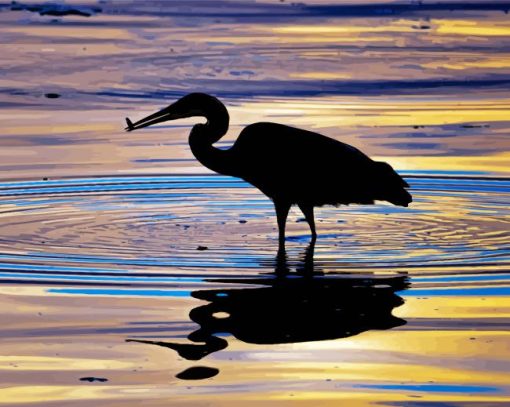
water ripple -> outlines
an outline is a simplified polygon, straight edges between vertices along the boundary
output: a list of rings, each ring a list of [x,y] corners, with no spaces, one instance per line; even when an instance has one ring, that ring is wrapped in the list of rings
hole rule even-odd
[[[271,202],[251,186],[237,179],[210,175],[183,176],[107,177],[32,181],[6,182],[0,183],[0,281],[56,285],[111,285],[137,287],[159,287],[188,289],[204,283],[204,278],[225,278],[256,275],[273,271],[276,246],[276,227]],[[504,179],[458,177],[408,176],[415,200],[409,209],[382,204],[372,206],[326,207],[316,210],[320,237],[315,252],[315,268],[330,274],[358,272],[369,273],[405,272],[412,275],[417,285],[459,284],[464,280],[454,279],[420,280],[420,276],[450,275],[455,267],[455,273],[501,272],[510,265],[510,180]],[[298,212],[293,212],[288,223],[288,246],[290,267],[297,267],[299,254],[309,238],[308,228]],[[471,283],[494,284],[502,279],[475,279]],[[200,245],[207,249],[197,250]]]

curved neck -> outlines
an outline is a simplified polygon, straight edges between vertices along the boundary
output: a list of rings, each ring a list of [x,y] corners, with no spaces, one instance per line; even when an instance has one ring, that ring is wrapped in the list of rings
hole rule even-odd
[[[222,138],[227,133],[229,122],[229,117],[225,108],[223,114],[204,114],[207,120],[205,124],[196,124],[191,131],[189,138],[189,144],[192,152],[199,162],[206,167],[218,173],[228,175],[234,175],[236,169],[232,166],[230,150],[220,150],[212,145]]]

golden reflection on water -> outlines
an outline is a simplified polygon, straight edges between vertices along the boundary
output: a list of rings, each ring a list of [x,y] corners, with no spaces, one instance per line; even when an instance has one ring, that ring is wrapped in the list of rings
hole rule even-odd
[[[386,160],[393,163],[395,167],[405,169],[418,169],[425,170],[432,167],[447,170],[487,171],[488,168],[495,172],[507,173],[508,169],[508,163],[510,159],[510,152],[503,152],[498,154],[494,154],[489,156],[457,156],[445,158],[441,157],[403,157],[387,156],[377,157],[377,159]]]
[[[234,140],[244,125],[261,120],[291,123],[296,126],[317,130],[327,135],[355,145],[379,159],[387,160],[399,170],[457,170],[508,173],[508,142],[504,132],[497,129],[508,117],[509,99],[491,99],[474,101],[426,101],[409,98],[398,98],[390,103],[368,98],[350,97],[334,98],[326,97],[307,102],[289,99],[263,100],[231,106],[232,127],[224,142],[228,144]],[[126,138],[121,127],[122,115],[114,110],[106,110],[94,114],[93,120],[89,120],[90,112],[77,112],[73,110],[50,114],[44,111],[35,111],[29,114],[20,109],[3,112],[4,123],[2,139],[10,148],[0,150],[5,177],[38,177],[42,168],[45,176],[80,174],[105,174],[115,172],[143,173],[152,172],[207,172],[193,157],[187,145],[188,128],[156,129]],[[488,131],[492,134],[480,147],[492,149],[490,153],[477,154],[477,144],[467,144],[484,136]],[[420,149],[420,143],[438,144],[433,150]],[[467,155],[457,155],[449,150],[473,150]],[[321,76],[320,72],[295,74],[301,76]],[[443,130],[435,130],[439,126],[451,126]],[[410,142],[409,133],[417,135]],[[118,117],[115,125],[111,117]],[[391,139],[386,136],[395,131]],[[44,139],[36,133],[46,134]],[[411,149],[404,150],[406,143]],[[455,132],[456,138],[448,135]],[[463,123],[469,123],[470,129]]]
[[[74,15],[52,21],[32,13],[2,12],[0,33],[6,38],[0,49],[5,57],[0,64],[5,73],[0,79],[0,94],[2,131],[0,137],[0,175],[4,178],[26,178],[109,173],[192,172],[204,171],[193,159],[186,144],[188,128],[155,129],[138,134],[122,132],[124,116],[142,116],[174,100],[175,94],[203,90],[220,95],[231,111],[232,128],[226,140],[232,141],[245,125],[258,121],[275,121],[317,130],[362,148],[367,153],[381,157],[406,157],[405,169],[472,171],[508,173],[505,154],[509,151],[507,122],[509,105],[505,82],[508,59],[508,22],[504,11],[447,12],[386,15],[383,8],[380,16],[340,18],[336,15],[319,15],[312,19],[298,18],[302,5],[279,5],[286,13],[296,11],[298,16],[277,21],[252,17],[244,20],[231,17],[197,20],[190,18],[187,24],[159,15],[150,3],[137,12],[129,12],[129,8],[99,13],[86,20]],[[45,100],[44,93],[56,92],[62,95],[60,99]],[[249,6],[257,8],[273,7],[262,2]],[[212,10],[196,8],[197,17]],[[176,11],[171,4],[166,10],[169,14]],[[341,0],[329,5],[346,5]]]
[[[438,25],[437,26],[436,30],[438,34],[452,34],[462,36],[478,36],[482,37],[503,36],[510,36],[510,26],[507,21],[502,21],[489,23],[485,22],[465,20],[444,20],[438,21],[432,20],[432,24]]]
[[[405,100],[396,100],[391,103],[367,99],[352,99],[343,97],[342,100],[334,99],[316,100],[306,103],[289,100],[270,101],[242,106],[243,110],[250,111],[255,111],[255,106],[261,111],[270,115],[287,114],[297,123],[311,125],[317,128],[370,125],[371,126],[426,126],[443,125],[457,123],[490,123],[504,120],[510,105],[510,100],[490,100],[474,102],[462,102],[458,100],[442,101]]]
[[[150,307],[145,299],[115,299],[104,297],[93,297],[31,296],[15,297],[4,295],[3,306],[9,307],[11,320],[27,320],[26,328],[39,339],[35,342],[22,334],[23,329],[18,327],[21,337],[4,340],[3,345],[10,355],[0,358],[0,369],[11,384],[2,390],[1,404],[30,403],[46,403],[77,400],[101,400],[102,405],[116,405],[115,400],[132,403],[142,399],[155,406],[167,405],[169,397],[178,405],[193,405],[206,401],[211,405],[224,405],[230,401],[279,404],[278,400],[299,400],[305,405],[344,401],[356,403],[409,401],[416,397],[423,401],[460,402],[464,401],[489,402],[508,402],[509,398],[502,393],[472,394],[413,391],[388,391],[357,387],[358,382],[368,386],[379,383],[448,385],[455,384],[495,387],[506,387],[509,373],[489,366],[509,358],[508,332],[494,331],[451,330],[457,322],[502,317],[499,313],[488,316],[485,310],[480,310],[481,299],[436,297],[425,300],[409,300],[396,313],[409,324],[389,331],[372,331],[341,340],[270,346],[250,345],[229,338],[230,347],[200,363],[220,367],[220,376],[211,381],[189,383],[172,379],[174,373],[190,364],[179,360],[167,349],[137,344],[123,344],[123,333],[115,333],[115,327],[128,327],[131,322],[172,321],[186,321],[185,311],[197,305],[197,301],[151,299]],[[430,316],[432,307],[439,308],[443,322],[455,318],[449,326],[431,331],[413,328],[414,322]],[[107,383],[87,384],[79,381],[80,376],[108,377]],[[490,306],[508,308],[508,304],[488,299]],[[61,333],[51,331],[51,321],[58,321]],[[46,319],[46,325],[30,325],[31,321]],[[97,334],[102,329],[111,329],[109,334]],[[43,309],[42,316],[38,316],[34,309]],[[459,306],[464,312],[454,312]],[[20,380],[27,384],[14,384]]]
[[[391,207],[318,209],[319,238],[315,263],[327,271],[357,273],[372,278],[408,272],[413,286],[399,293],[406,301],[393,314],[408,323],[388,331],[370,331],[336,340],[273,345],[252,345],[227,336],[228,348],[210,355],[199,364],[220,368],[220,375],[204,381],[182,382],[174,375],[195,364],[162,347],[123,342],[128,338],[181,341],[197,328],[187,313],[204,303],[193,298],[146,296],[141,290],[176,290],[176,295],[215,286],[197,275],[252,276],[272,271],[274,224],[271,206],[257,191],[220,184],[209,188],[206,180],[181,179],[183,190],[169,186],[143,192],[139,183],[124,191],[98,191],[94,177],[83,192],[39,192],[9,185],[21,194],[0,196],[1,313],[0,404],[49,406],[93,403],[106,406],[255,406],[408,405],[421,402],[492,405],[510,405],[508,327],[510,300],[504,290],[508,288],[508,187],[482,180],[476,189],[469,181],[410,178],[416,199],[407,212],[391,212]],[[42,180],[78,176],[206,173],[190,153],[186,138],[193,120],[136,133],[124,133],[124,116],[143,117],[186,93],[199,90],[219,95],[229,108],[232,128],[220,145],[229,146],[244,126],[257,121],[276,121],[313,130],[357,146],[375,158],[390,162],[398,171],[469,176],[509,176],[510,166],[508,78],[510,27],[504,11],[448,11],[374,16],[306,14],[306,6],[282,3],[283,13],[266,2],[255,2],[229,15],[233,3],[213,9],[213,17],[200,8],[185,16],[187,8],[168,1],[160,10],[150,2],[100,3],[104,11],[86,18],[75,16],[53,17],[22,11],[0,10],[0,125],[0,178]],[[307,226],[293,212],[289,226],[291,254],[301,250]],[[103,383],[80,382],[86,376],[109,378]],[[121,279],[133,273],[139,278],[124,286]],[[199,244],[209,246],[209,252],[196,252]],[[206,187],[190,187],[192,182],[205,182]],[[174,274],[191,281],[161,277]],[[112,184],[125,186],[120,176]],[[326,3],[313,0],[306,5]]]

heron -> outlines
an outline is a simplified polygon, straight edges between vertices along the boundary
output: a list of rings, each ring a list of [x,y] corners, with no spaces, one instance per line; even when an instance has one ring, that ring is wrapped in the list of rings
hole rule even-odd
[[[224,104],[214,96],[203,93],[190,93],[165,108],[133,123],[128,117],[126,131],[132,131],[163,122],[193,117],[205,118],[205,123],[198,123],[192,127],[188,140],[192,153],[201,164],[217,173],[240,178],[256,187],[274,203],[277,221],[279,248],[284,247],[287,216],[292,205],[298,205],[311,230],[311,238],[314,242],[317,237],[314,215],[314,207],[328,205],[372,204],[376,201],[386,201],[395,205],[407,207],[413,200],[407,189],[410,185],[386,162],[374,161],[358,149],[350,145],[311,131],[272,122],[258,122],[246,126],[229,149],[221,149],[214,146],[227,132],[229,125],[229,114]]]

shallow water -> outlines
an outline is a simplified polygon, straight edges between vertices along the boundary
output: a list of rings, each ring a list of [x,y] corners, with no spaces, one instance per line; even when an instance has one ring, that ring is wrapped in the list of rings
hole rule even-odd
[[[182,268],[203,269],[217,269],[218,276],[269,271],[268,258],[274,256],[275,237],[274,210],[271,201],[247,183],[235,178],[209,175],[186,176],[111,177],[11,182],[0,183],[3,222],[0,231],[4,262],[40,262],[48,266],[71,267],[80,267],[89,272],[108,270],[126,273],[142,268],[147,271],[163,268],[167,271]],[[503,268],[510,263],[509,242],[509,208],[510,180],[494,178],[461,178],[433,176],[408,176],[415,202],[408,209],[385,204],[371,206],[325,207],[318,209],[317,218],[320,225],[320,239],[315,250],[324,271],[387,268],[417,273],[452,267],[469,270],[485,267]],[[309,238],[309,229],[298,211],[289,223],[288,237],[291,257]],[[208,247],[206,254],[197,249],[198,245]]]
[[[396,5],[379,1],[309,0],[305,3],[265,0],[107,1],[69,1],[63,3],[0,3],[0,324],[0,404],[46,406],[185,406],[294,405],[490,406],[510,404],[509,372],[510,258],[510,120],[510,33],[509,2],[422,1]],[[308,246],[309,232],[300,212],[291,212],[286,253],[277,253],[276,227],[271,202],[240,180],[208,174],[193,157],[186,142],[192,119],[125,134],[124,116],[137,120],[192,91],[213,93],[228,106],[231,128],[219,146],[228,147],[245,125],[259,121],[273,121],[313,130],[356,146],[373,158],[387,161],[411,183],[414,201],[408,209],[384,205],[317,208],[319,238],[315,247]]]
[[[415,201],[409,209],[380,204],[372,206],[326,207],[317,210],[319,236],[314,255],[308,245],[308,228],[298,212],[291,213],[286,255],[276,255],[277,239],[271,201],[244,182],[228,177],[207,175],[74,178],[44,181],[13,181],[0,184],[0,247],[1,291],[4,304],[2,342],[7,351],[2,358],[3,403],[25,402],[52,405],[81,404],[96,400],[105,405],[134,405],[142,400],[149,405],[211,405],[269,402],[282,405],[298,399],[303,405],[326,405],[342,401],[357,404],[412,405],[419,401],[462,403],[473,400],[487,404],[509,402],[508,345],[510,236],[509,179],[408,175]],[[197,366],[213,368],[202,373],[213,378],[193,381],[179,380],[174,375]],[[82,382],[81,377],[108,378],[107,382]]]

